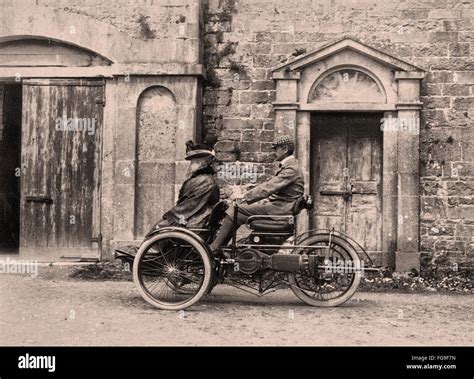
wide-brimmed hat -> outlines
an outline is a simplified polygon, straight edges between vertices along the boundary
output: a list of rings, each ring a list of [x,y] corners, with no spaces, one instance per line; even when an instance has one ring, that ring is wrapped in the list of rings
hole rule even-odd
[[[190,141],[186,142],[186,151],[185,160],[189,160],[198,158],[207,157],[215,157],[215,155],[213,151],[209,149],[208,145],[202,144],[196,144],[195,145],[193,141]]]
[[[272,147],[277,148],[275,147],[282,146],[287,146],[295,148],[294,147],[294,141],[290,136],[286,135],[279,135],[281,136],[277,136],[272,144]]]
[[[201,149],[197,149],[199,150],[194,150],[187,153],[186,152],[185,159],[185,160],[189,160],[198,158],[207,157],[215,157],[215,155],[213,151]]]

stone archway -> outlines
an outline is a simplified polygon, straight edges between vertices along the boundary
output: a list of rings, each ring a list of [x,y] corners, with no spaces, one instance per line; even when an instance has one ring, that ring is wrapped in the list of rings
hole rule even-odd
[[[274,106],[276,117],[275,126],[276,132],[294,136],[297,148],[297,155],[305,175],[306,189],[310,193],[311,115],[317,112],[382,112],[384,116],[383,145],[382,236],[383,264],[394,267],[399,271],[407,271],[413,268],[419,269],[419,115],[422,104],[420,100],[420,82],[424,75],[424,71],[410,64],[351,39],[345,39],[323,47],[273,70],[273,78],[276,82],[277,94]],[[301,215],[298,221],[298,228],[303,231],[309,227],[309,221],[306,215]]]

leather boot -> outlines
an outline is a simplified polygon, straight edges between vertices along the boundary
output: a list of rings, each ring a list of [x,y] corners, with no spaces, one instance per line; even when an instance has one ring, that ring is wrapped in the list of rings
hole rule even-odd
[[[220,227],[217,232],[214,240],[210,246],[213,252],[217,252],[220,247],[226,246],[232,237],[232,233],[234,229],[234,225],[232,219],[226,215]]]

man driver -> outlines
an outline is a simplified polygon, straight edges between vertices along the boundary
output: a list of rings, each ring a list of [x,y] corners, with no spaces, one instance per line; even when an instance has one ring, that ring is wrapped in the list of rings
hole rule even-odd
[[[237,221],[235,227],[238,228],[245,223],[250,216],[255,215],[278,215],[293,214],[295,204],[304,193],[304,179],[303,174],[294,155],[294,142],[289,136],[283,135],[277,138],[272,145],[276,161],[280,162],[279,167],[275,175],[269,180],[258,185],[247,192],[239,203]],[[220,248],[227,245],[232,235],[234,226],[233,221],[234,208],[230,206],[211,246],[212,251],[217,255]],[[223,252],[224,258],[229,258],[227,252]]]

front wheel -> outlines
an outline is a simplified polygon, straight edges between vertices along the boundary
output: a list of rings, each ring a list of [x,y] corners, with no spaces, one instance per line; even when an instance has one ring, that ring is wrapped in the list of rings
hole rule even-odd
[[[197,302],[207,291],[211,282],[212,270],[211,260],[206,250],[199,241],[189,235],[176,231],[170,231],[157,234],[144,242],[140,247],[134,261],[133,270],[133,278],[140,294],[148,303],[160,309],[167,310],[181,310],[189,307]]]
[[[333,307],[344,303],[350,299],[357,290],[360,283],[361,273],[361,265],[359,257],[352,245],[341,237],[328,234],[313,235],[300,243],[309,247],[302,247],[295,250],[294,254],[304,254],[316,256],[320,267],[325,267],[316,269],[314,273],[304,272],[292,273],[287,276],[292,290],[298,298],[309,305],[323,307]]]

